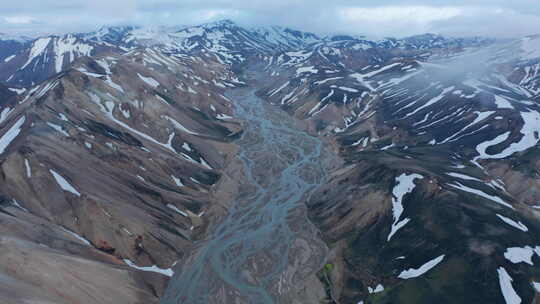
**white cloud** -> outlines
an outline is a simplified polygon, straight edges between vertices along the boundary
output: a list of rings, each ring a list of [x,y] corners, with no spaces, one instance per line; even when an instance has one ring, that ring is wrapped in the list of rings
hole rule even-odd
[[[540,16],[501,7],[470,7],[464,14],[444,20],[435,21],[430,25],[438,32],[442,34],[458,36],[463,36],[472,35],[508,38],[513,38],[540,33]]]
[[[347,20],[351,22],[356,22],[360,21],[365,22],[389,22],[422,23],[427,23],[438,20],[448,19],[462,14],[464,9],[459,7],[441,7],[419,6],[384,6],[380,7],[352,7],[344,8],[340,10],[342,16]]]
[[[448,20],[464,14],[465,9],[461,7],[454,7],[450,6],[444,7],[418,6],[383,6],[379,7],[347,7],[339,10],[339,15],[345,27],[354,28],[359,29],[364,34],[379,36],[410,35],[432,31],[431,26],[433,22]]]
[[[228,10],[222,9],[220,10],[207,10],[202,12],[201,15],[201,19],[207,20],[223,18],[230,18],[235,16],[238,15],[238,12],[233,10]]]
[[[29,24],[33,23],[36,19],[32,17],[28,16],[11,16],[9,17],[4,17],[4,21],[10,24]]]
[[[515,37],[540,32],[540,6],[536,0],[362,0],[217,0],[24,0],[23,2],[9,1],[2,5],[3,16],[0,16],[1,32],[32,34],[43,32],[59,33],[63,32],[95,30],[102,25],[175,25],[198,24],[217,19],[230,18],[244,25],[280,25],[325,34],[350,34],[374,36],[395,36],[399,37],[429,32],[455,36],[472,35]]]

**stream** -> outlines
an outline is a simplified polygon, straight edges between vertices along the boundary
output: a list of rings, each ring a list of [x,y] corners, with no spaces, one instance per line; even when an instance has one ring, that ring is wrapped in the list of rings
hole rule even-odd
[[[279,107],[270,105],[255,95],[257,85],[230,90],[228,96],[236,106],[236,117],[243,121],[245,132],[237,144],[241,147],[238,156],[242,163],[245,177],[234,203],[226,216],[212,230],[206,239],[197,243],[196,248],[182,263],[171,280],[161,304],[191,303],[292,303],[296,290],[307,277],[317,272],[324,264],[327,253],[326,245],[318,238],[316,230],[308,220],[303,202],[317,185],[322,182],[328,171],[323,160],[328,157],[322,141],[301,130],[296,121]]]

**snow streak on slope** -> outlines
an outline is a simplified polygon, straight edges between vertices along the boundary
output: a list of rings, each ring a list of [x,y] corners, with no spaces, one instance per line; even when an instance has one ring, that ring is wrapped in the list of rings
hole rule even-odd
[[[507,217],[503,216],[499,214],[496,214],[500,219],[509,225],[518,229],[522,231],[527,232],[528,230],[527,226],[520,222],[517,222]]]
[[[400,218],[404,210],[402,203],[403,197],[407,194],[412,192],[415,188],[414,179],[423,179],[423,176],[416,174],[412,174],[408,175],[404,173],[396,178],[396,184],[393,189],[392,195],[393,195],[392,199],[393,223],[391,227],[391,231],[387,238],[388,242],[396,232],[410,221],[410,218],[406,218],[400,221]]]
[[[536,111],[530,111],[528,112],[521,112],[521,116],[523,120],[524,124],[520,132],[522,134],[522,138],[516,143],[513,143],[507,148],[500,153],[490,157],[495,158],[503,158],[511,155],[518,152],[524,151],[538,144],[539,140],[540,132],[540,114]]]
[[[53,176],[60,187],[64,190],[72,193],[80,197],[81,195],[65,178],[58,173],[51,169],[49,171]]]
[[[154,79],[150,77],[146,77],[139,74],[137,74],[139,78],[149,85],[154,88],[157,88],[159,86],[159,82],[158,82]]]
[[[418,268],[416,269],[412,268],[401,272],[398,277],[398,278],[405,279],[409,279],[421,276],[439,264],[444,259],[445,255],[442,255],[429,261]]]
[[[475,160],[479,159],[502,158],[497,156],[501,155],[499,154],[495,155],[487,154],[486,150],[490,147],[497,145],[501,143],[502,143],[508,139],[511,133],[508,131],[495,137],[494,139],[486,141],[480,144],[476,147],[476,149],[479,154],[480,155],[475,158]]]
[[[91,45],[83,43],[77,41],[77,38],[69,34],[67,37],[55,39],[53,53],[55,57],[55,69],[57,73],[61,72],[64,66],[64,63],[66,56],[68,64],[72,62],[77,58],[83,56],[90,56],[94,48]]]
[[[24,115],[23,117],[19,118],[15,124],[1,137],[0,138],[0,155],[5,152],[6,149],[13,140],[18,136],[21,131],[22,126],[24,123],[26,119]]]
[[[12,112],[12,109],[8,107],[5,107],[0,113],[0,124],[6,120],[11,112]]]
[[[51,40],[52,39],[48,37],[46,38],[41,38],[35,41],[34,42],[30,51],[28,58],[26,62],[20,69],[22,70],[26,68],[35,58],[43,54],[45,51]]]
[[[502,205],[509,208],[514,209],[511,205],[502,200],[500,197],[492,195],[487,194],[484,192],[480,190],[468,187],[458,182],[455,183],[457,184],[449,184],[450,186],[460,190],[474,194],[482,197]]]
[[[488,154],[486,151],[489,147],[497,145],[504,142],[509,138],[511,133],[509,131],[502,134],[491,140],[482,143],[477,146],[477,150],[479,154],[475,159],[498,159],[505,158],[519,152],[524,151],[537,145],[540,140],[540,113],[534,110],[519,113],[523,121],[523,125],[520,131],[521,135],[521,139],[517,142],[511,144],[501,152],[496,154]]]
[[[519,304],[521,303],[521,299],[518,295],[514,289],[512,285],[513,280],[508,273],[503,267],[499,267],[497,270],[499,278],[499,280],[500,288],[506,304]]]
[[[61,227],[61,229],[70,235],[74,237],[80,241],[84,244],[88,246],[92,246],[91,242],[89,241],[85,238],[78,234],[63,227]]]
[[[122,260],[130,267],[143,271],[150,272],[160,273],[161,274],[170,277],[171,277],[175,274],[171,268],[165,269],[160,268],[155,265],[147,267],[142,267],[138,266],[130,260],[126,259]]]

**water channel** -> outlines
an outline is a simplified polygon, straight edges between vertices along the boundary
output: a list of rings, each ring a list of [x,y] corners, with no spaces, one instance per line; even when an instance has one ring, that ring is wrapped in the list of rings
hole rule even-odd
[[[243,121],[245,131],[238,143],[240,150],[238,156],[243,165],[245,180],[228,214],[213,230],[207,239],[197,244],[197,248],[180,268],[170,282],[162,304],[189,303],[286,303],[290,293],[300,282],[320,269],[325,259],[327,248],[317,236],[314,228],[306,218],[303,202],[316,186],[320,184],[327,173],[324,160],[327,153],[321,140],[303,131],[298,122],[280,108],[270,105],[255,95],[255,85],[230,90],[227,95],[235,104],[236,117]],[[257,79],[251,74],[250,80],[256,84]]]

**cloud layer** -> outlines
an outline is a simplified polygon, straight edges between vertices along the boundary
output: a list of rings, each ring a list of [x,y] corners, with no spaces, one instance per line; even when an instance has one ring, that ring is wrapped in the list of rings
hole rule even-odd
[[[337,0],[331,1],[313,0],[131,0],[25,0],[3,4],[0,16],[0,32],[31,35],[94,30],[103,25],[120,25],[124,24],[145,25],[177,25],[198,24],[224,18],[229,18],[245,25],[280,25],[327,34],[333,33],[363,35],[379,37],[386,36],[405,36],[428,32],[457,36],[469,36],[474,35],[504,37],[516,37],[540,32],[540,4],[535,0],[454,0],[377,0]]]

